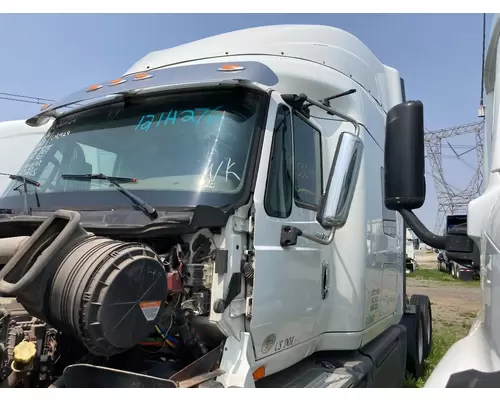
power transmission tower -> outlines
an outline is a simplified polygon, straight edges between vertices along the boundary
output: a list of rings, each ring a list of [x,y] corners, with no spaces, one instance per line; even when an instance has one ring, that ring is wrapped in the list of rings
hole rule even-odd
[[[467,214],[468,203],[480,195],[483,184],[483,156],[484,134],[484,119],[476,122],[439,130],[427,132],[425,135],[425,142],[427,157],[429,161],[437,195],[438,205],[438,211],[434,231],[438,234],[441,232],[446,215],[461,214]],[[463,189],[455,188],[446,180],[443,167],[443,145],[452,150],[453,157],[467,164],[463,159],[464,155],[472,151],[476,150],[477,164],[474,173],[467,186]],[[466,151],[458,153],[455,148],[451,145],[447,139],[465,134],[474,134],[475,145]]]
[[[425,140],[427,157],[430,163],[432,176],[435,183],[438,203],[438,209],[434,232],[440,235],[446,215],[467,214],[468,208],[468,203],[479,196],[482,190],[483,182],[483,172],[484,120],[485,113],[484,100],[484,72],[486,45],[486,14],[482,14],[482,48],[481,71],[481,87],[480,104],[478,112],[478,116],[481,120],[471,123],[425,133]],[[463,190],[455,188],[446,180],[443,168],[443,139],[453,152],[452,156],[467,165],[462,156],[476,149],[477,162],[476,167],[468,166],[475,170],[474,174],[467,185]],[[475,145],[468,150],[459,154],[447,139],[454,137],[474,133]]]

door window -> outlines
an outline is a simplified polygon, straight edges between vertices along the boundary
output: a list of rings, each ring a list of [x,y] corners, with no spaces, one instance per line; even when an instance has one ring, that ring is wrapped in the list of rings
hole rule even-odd
[[[291,114],[289,108],[281,104],[278,109],[273,133],[273,139],[264,204],[266,212],[269,216],[279,218],[286,218],[290,215],[292,207],[293,188],[292,171],[292,147]]]
[[[316,210],[319,205],[322,193],[322,174],[321,137],[320,132],[299,115],[294,113],[293,118],[294,165],[294,195],[297,206],[314,210]]]
[[[288,107],[282,105],[278,108],[273,135],[273,139],[267,183],[264,204],[266,212],[269,216],[279,218],[286,218],[291,214],[293,198],[298,207],[314,210],[318,207],[322,193],[322,176],[321,137],[320,132],[316,129],[303,118],[297,114],[292,115]]]

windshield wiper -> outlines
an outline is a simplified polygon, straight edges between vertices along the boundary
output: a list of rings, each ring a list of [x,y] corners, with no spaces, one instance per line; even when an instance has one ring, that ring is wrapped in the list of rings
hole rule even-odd
[[[0,175],[8,176],[11,179],[19,181],[24,183],[28,183],[35,186],[39,187],[40,185],[40,183],[30,178],[25,177],[21,175],[12,174],[6,173],[0,173]]]
[[[30,184],[36,187],[40,187],[40,183],[30,178],[25,177],[21,175],[13,174],[6,173],[0,172],[0,175],[8,176],[10,179],[22,182],[24,189],[23,193],[24,201],[24,214],[31,215],[31,211],[28,204],[28,200],[27,185]],[[40,203],[39,201],[38,194],[35,189],[35,194],[37,202],[38,207],[40,207]],[[20,188],[18,187],[13,190],[17,190]]]
[[[156,219],[158,215],[157,211],[151,206],[130,191],[122,187],[119,182],[125,183],[132,182],[136,182],[135,178],[118,177],[108,176],[102,174],[64,174],[60,176],[64,179],[78,180],[85,181],[96,179],[106,180],[112,184],[117,190],[127,197],[145,213],[152,220]]]

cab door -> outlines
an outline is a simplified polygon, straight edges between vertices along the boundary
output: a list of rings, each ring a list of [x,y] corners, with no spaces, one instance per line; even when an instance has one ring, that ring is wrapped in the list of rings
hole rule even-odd
[[[304,118],[284,104],[280,96],[274,93],[271,102],[254,197],[255,206],[254,229],[255,267],[252,316],[249,328],[252,337],[257,360],[266,357],[318,336],[318,316],[325,284],[322,268],[322,254],[324,246],[303,238],[299,237],[296,245],[282,247],[280,241],[283,225],[292,225],[309,234],[325,232],[316,221],[316,211],[323,190],[322,183],[321,132]]]

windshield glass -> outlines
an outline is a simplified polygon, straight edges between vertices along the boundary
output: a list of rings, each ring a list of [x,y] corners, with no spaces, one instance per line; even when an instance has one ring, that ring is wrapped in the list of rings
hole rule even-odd
[[[225,206],[242,199],[252,165],[251,153],[257,144],[266,104],[264,93],[241,88],[217,90],[152,97],[93,109],[64,117],[56,121],[18,173],[39,182],[41,186],[29,188],[29,203],[35,212],[38,204],[33,197],[36,189],[42,210],[69,207],[84,209],[102,209],[108,207],[131,207],[130,201],[122,195],[106,179],[74,180],[60,175],[104,174],[111,177],[131,178],[136,181],[119,183],[155,207],[210,205]],[[0,208],[21,209],[22,205],[18,188],[19,182],[12,181],[0,202]]]

